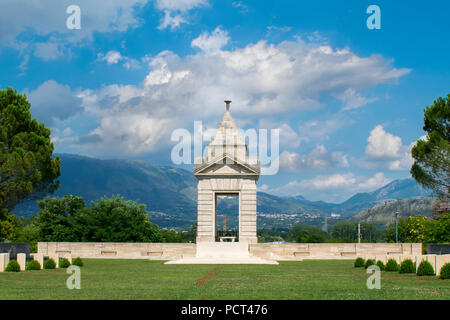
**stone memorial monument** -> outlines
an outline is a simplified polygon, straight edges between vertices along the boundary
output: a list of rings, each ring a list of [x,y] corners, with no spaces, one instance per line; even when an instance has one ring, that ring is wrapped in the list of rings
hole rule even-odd
[[[231,101],[226,101],[226,111],[215,135],[208,147],[207,157],[195,159],[194,174],[198,180],[198,190],[197,243],[216,241],[217,201],[217,196],[239,196],[239,232],[238,242],[257,243],[257,197],[256,182],[259,177],[260,170],[258,157],[252,158],[247,155],[247,147],[243,138],[240,134],[229,110]]]
[[[226,110],[215,135],[208,146],[207,157],[196,158],[194,162],[194,174],[198,180],[198,201],[196,251],[196,257],[170,261],[166,263],[193,264],[198,263],[277,264],[277,262],[254,257],[249,253],[249,244],[257,244],[257,192],[256,185],[260,172],[260,166],[258,157],[249,157],[244,139],[240,134],[230,112],[231,101],[226,100]],[[239,225],[238,238],[236,242],[223,242],[217,239],[216,235],[217,229],[217,216],[216,211],[219,196],[239,196]]]

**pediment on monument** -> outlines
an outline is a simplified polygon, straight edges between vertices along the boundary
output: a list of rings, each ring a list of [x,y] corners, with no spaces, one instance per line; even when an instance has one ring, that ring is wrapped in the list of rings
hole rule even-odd
[[[216,176],[232,175],[259,176],[259,167],[248,164],[234,158],[228,155],[226,155],[212,160],[211,162],[203,164],[199,166],[194,169],[194,175],[218,175]]]

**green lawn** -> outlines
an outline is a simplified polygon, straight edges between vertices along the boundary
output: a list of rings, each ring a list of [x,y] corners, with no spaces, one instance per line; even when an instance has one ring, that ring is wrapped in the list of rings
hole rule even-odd
[[[309,260],[298,262],[281,262],[277,265],[164,265],[162,261],[84,259],[84,266],[81,270],[81,290],[67,290],[65,283],[69,276],[64,269],[33,271],[26,271],[18,273],[0,273],[0,299],[223,299],[227,300],[232,299],[450,299],[450,281],[431,277],[420,277],[395,273],[382,272],[380,291],[366,289],[366,281],[369,276],[364,269],[353,267],[353,261],[349,260],[334,261],[330,260]],[[196,284],[198,280],[213,272],[220,266],[220,271],[204,281],[202,285]]]

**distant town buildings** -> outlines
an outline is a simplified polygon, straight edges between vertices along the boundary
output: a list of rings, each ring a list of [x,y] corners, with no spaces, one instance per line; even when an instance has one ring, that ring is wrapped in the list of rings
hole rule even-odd
[[[341,216],[341,214],[333,213],[331,213],[331,217],[333,218],[337,218]]]

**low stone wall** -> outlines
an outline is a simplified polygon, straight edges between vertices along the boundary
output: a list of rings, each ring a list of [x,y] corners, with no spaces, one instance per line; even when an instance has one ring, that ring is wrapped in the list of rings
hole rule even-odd
[[[77,257],[86,258],[113,258],[136,259],[167,260],[180,259],[184,257],[195,257],[196,245],[192,243],[110,243],[88,242],[38,242],[38,253],[47,256],[52,256],[57,254],[61,257],[70,254],[73,258]]]
[[[359,256],[365,259],[375,259],[376,261],[381,260],[384,264],[390,259],[395,259],[399,265],[406,259],[411,259],[416,265],[416,271],[421,261],[428,261],[432,265],[434,270],[438,276],[442,267],[446,263],[450,263],[450,254],[445,255],[425,254],[427,255],[396,254],[392,254],[390,255],[361,255]]]
[[[422,247],[420,243],[403,243],[399,244],[393,243],[339,243],[315,243],[311,244],[305,243],[282,243],[278,244],[266,243],[260,243],[258,244],[250,244],[249,249],[251,254],[264,259],[277,260],[293,260],[316,259],[354,259],[359,256],[372,256],[395,255],[422,255]]]
[[[421,244],[364,243],[362,244],[349,243],[345,244],[323,243],[317,244],[287,243],[283,244],[249,244],[249,250],[250,254],[260,258],[272,260],[292,260],[315,259],[354,259],[358,256],[366,255],[371,256],[394,255],[421,255]],[[195,257],[196,251],[196,245],[192,243],[120,243],[68,242],[38,242],[38,253],[48,256],[57,254],[62,257],[69,254],[73,257],[96,258],[128,258],[137,259],[170,260],[183,258]]]
[[[439,275],[440,274],[440,270],[445,263],[450,263],[450,254],[442,255],[437,255],[429,254],[431,255],[426,254],[428,255],[423,255],[421,259],[417,262],[416,267],[418,267],[418,266],[422,260],[425,260],[431,263],[437,275]]]

